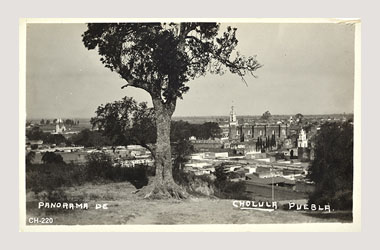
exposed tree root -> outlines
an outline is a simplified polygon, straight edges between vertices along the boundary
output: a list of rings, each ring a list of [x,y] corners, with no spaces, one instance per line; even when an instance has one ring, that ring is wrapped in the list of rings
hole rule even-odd
[[[189,197],[189,195],[186,190],[174,182],[175,181],[161,182],[157,181],[153,180],[153,181],[149,183],[149,184],[138,191],[138,195],[144,198],[145,199],[185,199]]]

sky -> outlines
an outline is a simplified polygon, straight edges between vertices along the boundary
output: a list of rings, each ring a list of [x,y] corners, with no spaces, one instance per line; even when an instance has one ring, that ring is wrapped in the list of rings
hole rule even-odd
[[[258,62],[264,66],[255,72],[256,77],[246,76],[247,85],[237,76],[227,72],[222,76],[209,74],[186,83],[191,88],[178,103],[174,116],[215,116],[228,115],[233,104],[238,115],[260,115],[268,110],[273,114],[320,114],[353,113],[354,101],[354,26],[345,24],[267,24],[240,23],[236,24],[222,24],[220,29],[224,31],[227,25],[237,27],[238,51],[245,55],[256,55]],[[96,50],[89,51],[84,47],[81,36],[87,28],[85,24],[28,24],[26,43],[26,110],[28,119],[47,118],[89,118],[94,116],[96,108],[100,105],[120,99],[125,96],[132,96],[138,101],[146,101],[151,105],[150,96],[142,90],[134,88],[120,88],[127,83],[115,73],[104,67]]]

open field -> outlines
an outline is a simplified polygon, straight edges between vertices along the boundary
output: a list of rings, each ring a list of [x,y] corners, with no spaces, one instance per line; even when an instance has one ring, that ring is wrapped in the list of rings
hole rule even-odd
[[[332,222],[349,222],[352,220],[351,215],[344,214],[338,218],[333,213],[329,214],[320,214],[292,211],[276,210],[272,212],[252,210],[240,210],[232,206],[232,200],[223,200],[215,198],[201,197],[194,197],[184,201],[170,200],[145,200],[132,192],[136,190],[130,183],[125,182],[121,183],[117,183],[97,185],[89,184],[77,187],[67,189],[66,193],[72,196],[82,197],[82,202],[86,202],[90,205],[88,210],[39,209],[38,208],[38,202],[32,193],[27,193],[27,220],[31,217],[50,217],[54,219],[54,225],[99,225],[106,224],[110,225],[127,224],[255,224],[278,223],[303,223]],[[109,209],[105,210],[101,209],[96,211],[95,207],[96,203],[108,204]]]

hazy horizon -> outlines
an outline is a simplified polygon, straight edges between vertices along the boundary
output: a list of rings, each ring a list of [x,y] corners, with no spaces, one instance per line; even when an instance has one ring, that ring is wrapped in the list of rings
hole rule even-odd
[[[233,104],[238,116],[259,116],[268,110],[274,115],[293,115],[300,112],[305,115],[352,114],[354,103],[354,26],[342,24],[262,24],[239,23],[230,25],[238,28],[237,35],[239,42],[237,48],[243,55],[257,55],[257,59],[264,67],[255,72],[258,78],[246,77],[247,87],[238,76],[227,73],[222,76],[208,74],[187,83],[190,89],[184,96],[183,100],[178,100],[174,117],[219,116],[227,116]],[[86,29],[86,24],[27,24],[26,92],[27,119],[75,117],[89,118],[94,116],[96,108],[102,104],[118,100],[125,96],[132,96],[138,101],[147,101],[150,106],[151,102],[148,94],[142,90],[133,88],[119,89],[126,82],[117,75],[103,66],[96,51],[87,51],[81,40],[81,35]],[[225,30],[226,24],[222,24],[221,31]]]
[[[85,120],[89,120],[93,117],[28,117],[25,119],[30,120],[39,120],[43,119],[52,120],[60,118],[63,119]],[[181,116],[177,116],[175,115],[171,118],[188,118],[193,117],[200,118],[211,117],[209,118],[216,117],[229,117],[229,113],[225,115],[195,115],[187,116],[185,115]],[[350,116],[348,115],[353,115],[353,113],[330,113],[326,114],[301,114],[304,116],[328,116],[341,115],[345,115]],[[260,117],[263,115],[237,115],[237,117]],[[273,116],[293,116],[297,114],[295,114],[270,114]]]

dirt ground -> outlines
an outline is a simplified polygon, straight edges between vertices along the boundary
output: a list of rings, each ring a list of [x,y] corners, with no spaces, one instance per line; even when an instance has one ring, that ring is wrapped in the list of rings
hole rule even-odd
[[[341,216],[336,216],[332,214],[309,213],[297,211],[286,211],[279,209],[272,212],[252,210],[243,210],[233,207],[232,200],[224,200],[215,198],[201,197],[193,197],[183,201],[171,200],[145,200],[132,192],[136,190],[129,182],[97,185],[87,184],[82,186],[66,189],[65,192],[71,196],[75,196],[82,197],[82,202],[89,203],[89,210],[84,210],[76,209],[74,210],[38,208],[38,201],[33,193],[27,193],[27,225],[29,218],[40,218],[44,217],[53,218],[53,225],[105,225],[138,224],[142,225],[147,224],[257,224],[282,223],[352,222],[351,215],[344,214]],[[107,204],[108,209],[95,209],[95,204]]]

